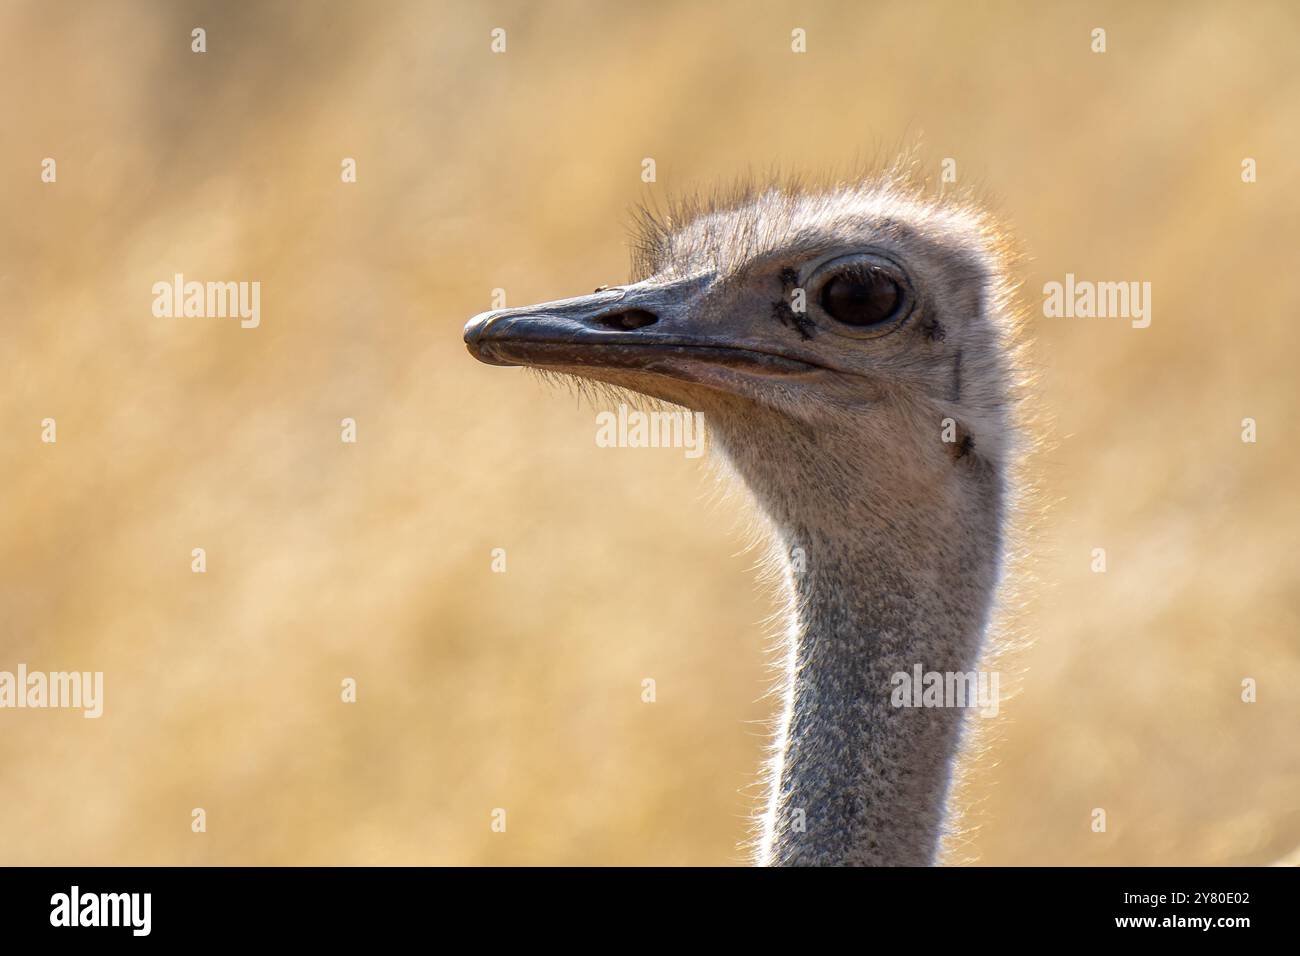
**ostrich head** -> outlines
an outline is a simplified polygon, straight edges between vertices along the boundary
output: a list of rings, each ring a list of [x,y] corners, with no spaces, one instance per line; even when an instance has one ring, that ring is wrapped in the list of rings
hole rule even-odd
[[[533,366],[627,389],[705,413],[712,435],[778,523],[838,522],[871,491],[890,494],[951,482],[954,462],[968,473],[999,463],[1008,449],[1009,343],[998,233],[983,216],[964,205],[925,201],[916,191],[885,180],[808,194],[784,190],[750,191],[726,202],[689,205],[662,218],[643,215],[632,283],[575,298],[479,314],[466,325],[465,340],[473,356],[488,364]]]
[[[473,355],[489,364],[530,366],[622,388],[704,412],[711,436],[745,480],[772,525],[789,606],[783,712],[767,774],[771,784],[756,855],[763,862],[828,864],[930,863],[939,849],[950,770],[962,727],[961,709],[903,710],[890,694],[898,675],[922,670],[968,675],[978,659],[1001,565],[1008,463],[1012,441],[1012,346],[997,234],[982,216],[963,205],[925,201],[915,191],[884,181],[810,194],[775,189],[645,222],[633,283],[576,298],[482,314],[466,325],[465,339]]]

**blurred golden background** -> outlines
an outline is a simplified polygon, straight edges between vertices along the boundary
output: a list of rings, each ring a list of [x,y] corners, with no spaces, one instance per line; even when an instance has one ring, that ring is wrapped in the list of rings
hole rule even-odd
[[[575,294],[625,279],[630,206],[771,167],[816,174],[916,143],[920,174],[937,181],[941,159],[956,158],[960,183],[980,181],[1020,241],[1041,407],[1053,425],[1035,467],[1044,507],[1015,629],[1035,643],[1002,664],[1018,677],[984,753],[966,766],[959,860],[987,864],[1247,864],[1273,861],[1300,844],[1300,657],[1294,426],[1298,307],[1300,95],[1295,4],[732,3],[0,3],[3,213],[0,219],[0,670],[103,670],[105,712],[0,710],[0,862],[8,864],[724,864],[740,862],[770,702],[761,623],[774,603],[752,580],[744,498],[720,494],[709,466],[674,450],[596,448],[593,409],[525,374],[475,364],[459,330],[502,287],[511,305]],[[1041,318],[1041,287],[1070,271],[1083,279],[1151,281],[1153,324]],[[153,282],[186,279],[262,282],[261,323],[153,317]],[[508,573],[491,573],[491,549],[507,549]],[[1258,443],[1240,441],[1242,418],[1258,420]],[[1107,548],[1108,572],[1091,572],[1092,548]],[[1258,703],[1240,702],[1244,677],[1258,681]],[[1258,183],[1241,182],[1243,158],[1258,160]],[[489,51],[492,28],[506,28],[506,53]],[[657,703],[641,703],[642,678],[657,680]],[[1091,832],[1092,808],[1107,809],[1107,833]],[[658,182],[641,183],[642,158],[656,159]],[[791,52],[791,29],[807,30],[807,53]],[[356,158],[357,183],[340,182],[343,158]],[[1107,52],[1091,52],[1092,28],[1106,28]],[[57,444],[40,441],[44,418],[57,420]],[[339,440],[345,417],[357,420],[357,443]],[[194,807],[206,809],[207,833],[190,831]],[[191,549],[202,547],[208,572],[191,573]],[[205,28],[207,53],[191,52],[193,28]],[[339,699],[347,677],[358,681],[355,705]],[[496,807],[508,810],[506,833],[489,828]],[[57,182],[41,182],[44,158],[57,160]]]

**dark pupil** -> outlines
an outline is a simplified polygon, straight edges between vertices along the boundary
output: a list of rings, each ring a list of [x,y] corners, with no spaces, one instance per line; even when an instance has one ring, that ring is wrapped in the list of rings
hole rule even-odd
[[[900,291],[896,283],[883,274],[870,273],[865,275],[851,274],[836,276],[823,289],[821,303],[823,310],[840,322],[856,326],[868,326],[881,323],[891,318],[899,303]]]

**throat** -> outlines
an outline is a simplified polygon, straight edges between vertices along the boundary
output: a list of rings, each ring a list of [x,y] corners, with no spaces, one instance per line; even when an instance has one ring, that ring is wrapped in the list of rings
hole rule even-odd
[[[937,706],[898,706],[899,674],[911,680],[917,669],[974,678],[997,579],[1000,548],[1000,505],[997,494],[961,509],[898,509],[886,520],[866,514],[817,531],[792,519],[779,529],[789,561],[788,583],[791,601],[784,704],[760,849],[761,862],[779,865],[928,865],[935,862],[940,846],[953,760],[971,701],[941,700]]]

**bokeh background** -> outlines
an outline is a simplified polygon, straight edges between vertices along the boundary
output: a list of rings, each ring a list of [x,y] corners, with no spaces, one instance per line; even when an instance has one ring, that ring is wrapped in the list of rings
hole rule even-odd
[[[626,279],[629,207],[753,171],[834,172],[901,146],[913,150],[923,179],[954,157],[961,184],[978,181],[1027,254],[1022,277],[1035,316],[1043,283],[1064,277],[1152,282],[1153,322],[1030,319],[1045,439],[1033,466],[1040,502],[1012,630],[1034,643],[1002,662],[1017,691],[963,775],[964,825],[953,861],[986,864],[1269,863],[1300,845],[1300,653],[1295,510],[1300,126],[1296,4],[772,3],[4,3],[0,32],[0,669],[105,671],[105,714],[0,710],[0,862],[14,864],[726,864],[740,862],[767,716],[764,621],[774,602],[752,579],[746,502],[679,450],[597,449],[593,408],[523,372],[476,365],[459,342],[461,325],[503,287],[511,304],[575,294]],[[243,331],[234,320],[153,318],[151,285],[179,271],[190,279],[262,282],[262,327]],[[507,53],[489,52],[491,28],[507,29]],[[1240,702],[1242,678],[1258,680],[1258,703]],[[1109,571],[1090,572],[1092,548],[1107,548]],[[357,159],[358,183],[340,182],[342,158]],[[342,418],[357,419],[358,443],[340,442]],[[207,574],[190,572],[192,548],[207,549]],[[1258,160],[1258,183],[1241,182],[1242,158]],[[1090,52],[1092,28],[1107,29],[1107,53]],[[57,159],[57,183],[40,182],[42,158]],[[1108,810],[1108,832],[1091,832],[1092,808]],[[1258,443],[1239,440],[1246,416],[1258,420]],[[658,182],[641,183],[642,158],[657,160]],[[641,703],[642,678],[657,680],[658,702]],[[790,52],[793,28],[807,30],[807,54]],[[57,444],[39,441],[45,417],[57,419]],[[207,833],[191,833],[192,808],[207,810]],[[358,681],[358,703],[340,702],[345,677]],[[190,30],[202,26],[208,52],[192,54]],[[508,810],[506,834],[489,829],[495,807]],[[507,574],[489,570],[496,547],[507,549]]]

